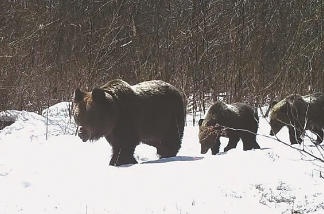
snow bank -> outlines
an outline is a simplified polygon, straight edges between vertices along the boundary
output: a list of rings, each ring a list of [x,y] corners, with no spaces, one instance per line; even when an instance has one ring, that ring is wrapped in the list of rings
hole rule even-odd
[[[48,138],[51,136],[55,136],[67,134],[71,134],[75,133],[76,126],[72,118],[69,117],[69,108],[72,103],[66,102],[62,102],[50,107],[50,108],[43,111],[42,116],[32,112],[9,110],[4,112],[0,112],[0,119],[13,121],[15,122],[11,125],[6,127],[2,130],[0,130],[0,141],[16,141],[17,139],[33,141],[36,140],[43,140]]]
[[[210,154],[199,155],[198,127],[189,125],[185,129],[183,144],[177,157],[157,160],[156,149],[145,145],[137,147],[135,157],[142,163],[120,167],[112,167],[108,165],[111,153],[111,146],[103,139],[93,143],[83,142],[76,136],[72,135],[75,127],[68,114],[68,103],[60,103],[43,112],[43,116],[28,112],[12,112],[17,122],[0,131],[0,213],[116,213],[120,214],[133,213],[166,213],[170,214],[234,213],[324,213],[324,179],[320,177],[319,169],[323,171],[323,165],[304,156],[298,151],[288,147],[268,137],[269,127],[265,119],[261,117],[258,142],[263,149],[243,152],[241,142],[237,148],[214,156]],[[282,130],[277,137],[283,140],[288,141],[288,130]],[[226,145],[227,139],[221,137],[221,151]],[[309,146],[309,151],[317,148]]]

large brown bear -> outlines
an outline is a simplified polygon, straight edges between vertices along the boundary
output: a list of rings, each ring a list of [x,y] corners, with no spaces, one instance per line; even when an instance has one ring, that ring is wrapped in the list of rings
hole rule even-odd
[[[302,142],[301,136],[305,133],[305,130],[309,130],[316,134],[317,138],[315,144],[320,144],[323,140],[324,116],[324,94],[319,92],[303,96],[295,94],[289,96],[272,106],[269,113],[270,123],[271,128],[270,135],[274,135],[278,133],[284,126],[288,126],[290,140],[291,144],[297,144]]]
[[[213,155],[219,153],[220,141],[220,137],[225,137],[229,138],[228,145],[223,149],[226,151],[236,147],[241,138],[243,142],[243,149],[246,150],[256,149],[260,149],[260,147],[256,141],[256,135],[258,128],[258,122],[259,120],[257,110],[248,105],[241,103],[226,104],[226,103],[219,101],[213,104],[208,110],[206,115],[204,119],[199,120],[199,139],[201,146],[201,153],[204,154],[210,149],[211,149]]]
[[[77,88],[74,93],[74,105],[73,114],[76,122],[80,127],[79,137],[84,141],[91,140],[96,140],[104,136],[112,147],[112,157],[110,161],[110,165],[118,166],[120,165],[137,163],[133,155],[136,146],[141,142],[156,147],[157,151],[161,158],[176,156],[181,146],[185,121],[185,107],[184,100],[180,92],[173,86],[163,81],[157,80],[143,82],[132,86],[121,80],[113,80],[99,88],[95,88],[92,92],[83,92]]]

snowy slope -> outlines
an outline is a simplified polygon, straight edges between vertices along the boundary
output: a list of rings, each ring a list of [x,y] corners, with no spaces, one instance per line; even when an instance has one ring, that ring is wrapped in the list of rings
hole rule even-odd
[[[182,147],[177,157],[157,160],[155,148],[144,145],[138,147],[135,155],[141,164],[118,167],[112,167],[108,165],[111,153],[111,146],[103,139],[93,143],[84,143],[74,134],[75,126],[68,116],[68,103],[60,103],[43,112],[44,117],[30,112],[8,111],[16,122],[0,131],[0,213],[78,213],[83,214],[106,213],[172,213],[176,214],[185,213],[191,214],[212,213],[324,213],[324,179],[320,177],[319,169],[323,171],[323,165],[293,149],[268,137],[269,125],[265,119],[261,117],[258,142],[263,149],[243,152],[240,142],[238,148],[213,156],[209,153],[205,155],[199,155],[198,127],[189,125],[185,129],[185,133]],[[278,135],[283,141],[288,142],[288,132],[284,128]],[[307,151],[318,151],[316,147],[307,146]],[[222,138],[222,148],[226,146],[226,139]]]

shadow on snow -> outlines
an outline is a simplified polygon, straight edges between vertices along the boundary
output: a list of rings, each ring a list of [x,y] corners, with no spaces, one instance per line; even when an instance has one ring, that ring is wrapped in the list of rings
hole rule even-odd
[[[140,163],[139,164],[152,164],[161,163],[176,162],[180,162],[195,161],[203,159],[205,157],[199,157],[183,156],[177,156],[175,157],[166,158],[162,158],[158,160],[156,160],[148,161]],[[127,164],[118,167],[130,167],[138,164]]]

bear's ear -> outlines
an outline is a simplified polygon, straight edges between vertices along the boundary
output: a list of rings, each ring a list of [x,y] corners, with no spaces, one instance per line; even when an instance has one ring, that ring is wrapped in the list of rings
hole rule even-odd
[[[200,119],[198,122],[198,125],[201,126],[203,122],[204,119]]]
[[[287,101],[289,100],[286,100],[284,105],[282,106],[281,111],[287,114],[288,113],[289,115],[293,113],[295,109],[294,104],[291,100]]]
[[[74,102],[81,102],[82,101],[84,97],[84,94],[79,88],[75,90],[74,93]]]
[[[278,102],[279,101],[273,100],[270,104],[265,114],[264,113],[264,117],[268,117],[268,116],[270,112],[272,108],[273,110],[273,108]]]
[[[95,102],[99,103],[105,101],[106,97],[104,90],[103,90],[99,88],[95,88],[94,90],[93,88],[92,94],[92,98],[93,102]]]
[[[272,101],[269,108],[271,108],[279,102],[277,100],[273,100],[275,101]]]
[[[287,108],[290,109],[293,105],[295,103],[291,100],[286,100],[285,105],[286,103]]]

